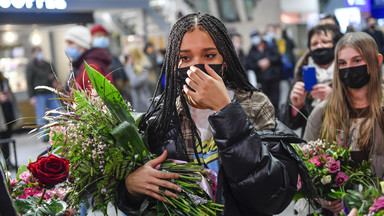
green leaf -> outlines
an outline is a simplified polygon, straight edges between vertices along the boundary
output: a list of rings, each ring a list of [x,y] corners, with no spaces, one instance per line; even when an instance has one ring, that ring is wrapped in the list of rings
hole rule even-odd
[[[26,213],[30,211],[32,212],[36,212],[36,206],[39,200],[38,198],[34,197],[29,197],[26,199],[16,199],[14,203],[16,209],[19,214],[23,215],[28,214]]]
[[[39,211],[43,213],[43,214],[54,215],[62,215],[64,214],[66,209],[67,209],[67,205],[64,201],[53,199],[51,199],[46,202],[42,202],[44,203],[39,207]]]
[[[141,154],[142,154],[144,151],[147,155],[149,152],[142,139],[135,125],[126,121],[124,121],[115,128],[111,133],[112,135],[115,139],[118,147],[122,149],[127,153],[127,151],[128,153],[131,145],[134,148],[136,153]]]
[[[91,67],[84,61],[87,73],[90,79],[93,86],[108,108],[115,117],[121,122],[127,121],[132,124],[135,124],[135,120],[131,115],[128,108],[121,95],[115,87],[101,74],[97,71]]]
[[[145,115],[145,113],[136,112],[132,112],[131,114],[134,119],[135,119],[135,124],[137,128],[138,126]]]

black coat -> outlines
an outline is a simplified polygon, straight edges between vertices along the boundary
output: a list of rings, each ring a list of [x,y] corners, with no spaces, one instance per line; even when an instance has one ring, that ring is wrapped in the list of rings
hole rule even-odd
[[[289,143],[296,142],[303,142],[288,128],[278,121],[275,131],[268,130],[260,131],[256,131],[253,126],[244,110],[237,101],[234,101],[218,112],[209,117],[209,121],[212,128],[213,136],[218,147],[221,161],[219,170],[216,197],[216,202],[225,204],[224,215],[271,215],[281,213],[288,205],[291,201],[297,189],[298,165],[301,161]],[[152,152],[159,155],[167,148],[169,158],[184,160],[189,160],[177,149],[182,149],[179,134],[174,126],[162,141],[150,148]],[[118,200],[117,207],[128,215],[132,211],[138,210],[143,200],[136,200],[127,192],[124,182],[121,182],[118,192]]]
[[[265,45],[263,53],[259,51],[256,46],[252,46],[245,60],[245,68],[248,70],[253,70],[256,74],[258,81],[262,82],[264,81],[275,80],[279,80],[281,79],[282,71],[282,65],[281,56],[276,47],[271,47],[266,44]],[[267,58],[270,62],[270,67],[269,67],[263,71],[258,65],[258,61],[262,59]]]
[[[5,176],[2,174],[4,173],[2,168],[0,165],[0,216],[15,216],[17,215],[11,198],[9,195],[5,180]]]

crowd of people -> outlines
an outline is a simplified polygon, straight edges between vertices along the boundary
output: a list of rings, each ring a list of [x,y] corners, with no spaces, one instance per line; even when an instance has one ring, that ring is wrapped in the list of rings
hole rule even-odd
[[[145,195],[166,202],[162,195],[178,198],[172,191],[181,190],[177,185],[164,179],[174,179],[180,176],[159,171],[154,168],[167,158],[196,162],[218,173],[216,202],[225,203],[224,215],[271,215],[281,212],[292,199],[296,191],[297,178],[299,174],[308,198],[316,198],[311,186],[307,171],[294,151],[290,151],[290,143],[321,139],[335,140],[340,130],[352,151],[352,160],[356,163],[366,160],[372,160],[371,168],[375,177],[384,178],[384,135],[382,57],[384,42],[383,33],[377,29],[375,18],[368,18],[365,32],[341,33],[336,19],[332,16],[325,17],[319,24],[308,31],[307,52],[296,62],[293,52],[294,42],[280,26],[268,26],[265,32],[254,30],[250,33],[252,45],[247,55],[243,50],[241,35],[235,32],[228,32],[223,23],[212,15],[194,13],[182,17],[173,25],[165,52],[157,52],[148,42],[144,48],[133,43],[123,48],[124,62],[109,52],[108,30],[98,24],[90,29],[83,26],[76,26],[68,30],[64,37],[66,45],[65,51],[73,65],[66,88],[87,89],[91,84],[85,71],[84,61],[104,75],[121,93],[125,100],[130,101],[134,110],[146,113],[139,128],[146,132],[150,151],[160,156],[136,170],[120,183],[122,189],[117,192],[119,209],[127,214],[141,208]],[[53,73],[53,66],[44,60],[41,48],[32,49],[33,59],[27,69],[30,98],[36,109],[37,125],[44,125],[42,117],[46,109],[58,109],[60,105],[53,94],[33,88],[42,85],[60,88]],[[330,201],[315,199],[325,215],[340,214],[342,205],[340,200]],[[5,79],[1,75],[0,100],[3,112],[12,108],[8,103],[13,97]],[[279,84],[280,80],[290,80],[291,87],[286,106],[279,106]],[[308,90],[303,70],[304,65],[315,68],[316,83]],[[0,134],[9,137],[9,124]],[[15,120],[15,114],[7,116],[3,122]],[[299,137],[290,129],[300,129]],[[5,156],[9,157],[9,150],[4,148]],[[275,117],[280,116],[282,123]]]

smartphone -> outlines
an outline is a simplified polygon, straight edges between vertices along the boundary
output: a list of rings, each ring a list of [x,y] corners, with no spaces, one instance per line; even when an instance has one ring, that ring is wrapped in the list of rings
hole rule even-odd
[[[316,70],[314,66],[310,66],[304,65],[302,68],[304,84],[305,84],[305,89],[306,91],[310,91],[314,88],[312,87],[317,84],[316,74]]]

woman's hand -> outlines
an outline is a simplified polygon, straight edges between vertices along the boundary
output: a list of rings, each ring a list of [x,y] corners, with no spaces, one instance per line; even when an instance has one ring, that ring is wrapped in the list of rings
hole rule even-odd
[[[357,216],[357,209],[355,208],[354,207],[348,215],[349,216]]]
[[[330,86],[323,84],[317,84],[313,86],[313,90],[311,91],[311,95],[313,98],[317,98],[321,100],[323,100],[331,93],[332,89]]]
[[[196,67],[195,66],[191,66],[187,73],[188,73],[188,77],[185,82],[196,91],[194,92],[185,85],[183,86],[183,90],[187,96],[191,97],[195,101],[200,104],[216,112],[228,105],[231,101],[227,92],[226,87],[221,77],[212,69],[205,63],[205,68],[208,73],[208,75]]]
[[[322,207],[327,209],[336,214],[339,214],[341,211],[343,207],[342,204],[341,200],[336,200],[330,201],[322,199],[321,199],[316,200],[320,203]]]
[[[130,194],[134,196],[147,195],[164,202],[168,202],[163,198],[162,194],[169,197],[173,197],[178,199],[177,195],[166,189],[163,193],[160,189],[160,187],[171,189],[176,191],[181,192],[181,188],[177,185],[163,179],[174,179],[179,177],[179,174],[162,172],[153,168],[162,163],[166,159],[167,155],[167,151],[165,150],[162,155],[148,162],[138,169],[132,173],[128,175],[125,181],[126,188]]]
[[[304,85],[305,85],[304,82],[301,81],[297,81],[294,85],[290,93],[290,98],[292,105],[294,108],[291,109],[291,114],[294,118],[298,113],[298,111],[296,110],[300,110],[304,105],[304,103],[307,93],[305,90]]]

